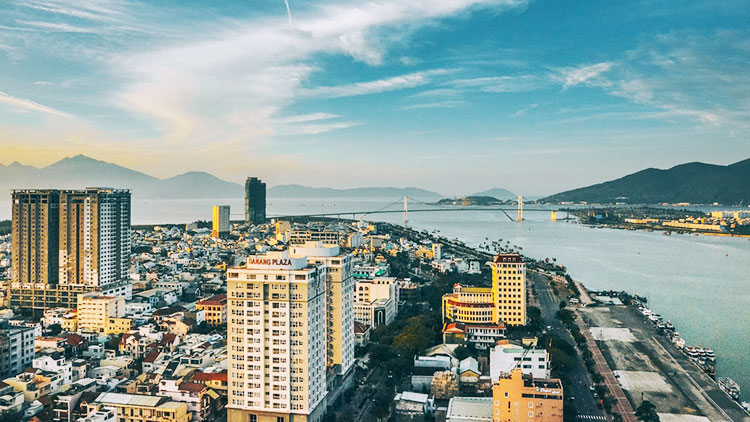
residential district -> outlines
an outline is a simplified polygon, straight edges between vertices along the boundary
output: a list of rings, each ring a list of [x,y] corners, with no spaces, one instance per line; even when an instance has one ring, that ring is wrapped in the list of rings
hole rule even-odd
[[[318,218],[266,219],[265,184],[257,178],[247,178],[244,220],[232,221],[228,205],[207,210],[211,223],[132,227],[129,190],[91,187],[81,190],[17,190],[12,193],[12,232],[0,237],[0,420],[117,422],[206,421],[256,422],[337,421],[479,421],[670,420],[748,420],[727,389],[718,385],[688,356],[683,356],[661,318],[649,319],[644,300],[621,292],[590,294],[552,260],[538,261],[521,256],[510,245],[495,240],[492,255],[424,231],[384,223]],[[622,358],[622,354],[637,354],[640,360]]]

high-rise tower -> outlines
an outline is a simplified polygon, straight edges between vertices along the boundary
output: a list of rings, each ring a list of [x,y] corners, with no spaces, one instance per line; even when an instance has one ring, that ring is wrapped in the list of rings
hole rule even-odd
[[[84,190],[15,190],[12,195],[13,219],[12,233],[13,263],[13,274],[10,286],[10,306],[36,310],[59,306],[75,308],[79,292],[99,291],[114,295],[129,296],[128,281],[130,250],[130,191],[107,188],[88,188]]]
[[[245,222],[249,223],[258,224],[264,223],[266,218],[266,184],[256,177],[248,177],[245,183]]]
[[[266,255],[249,257],[246,265],[227,269],[228,303],[228,388],[227,421],[232,422],[263,421],[300,421],[319,422],[326,410],[326,328],[327,276],[326,265],[309,262],[306,257],[291,257],[288,251],[270,251]]]
[[[230,206],[226,205],[216,205],[213,207],[212,224],[212,237],[225,237],[229,234],[230,230]]]

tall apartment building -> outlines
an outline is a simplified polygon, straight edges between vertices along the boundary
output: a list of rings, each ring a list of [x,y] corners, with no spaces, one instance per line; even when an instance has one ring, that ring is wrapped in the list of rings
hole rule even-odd
[[[266,218],[266,184],[256,177],[247,177],[245,184],[245,222],[249,223],[258,224],[264,223]]]
[[[17,326],[10,325],[7,320],[0,320],[0,379],[12,377],[20,373],[26,368],[31,366],[34,356],[35,339],[33,327]]]
[[[245,266],[227,269],[228,299],[228,392],[227,417],[229,422],[305,421],[318,422],[326,412],[326,336],[327,268],[304,257],[291,257],[288,251],[270,251],[266,255],[249,257]]]
[[[493,422],[512,422],[524,420],[539,422],[563,422],[563,387],[560,379],[536,379],[529,375],[523,375],[520,369],[512,370],[509,377],[501,379],[493,385]]]
[[[84,190],[14,190],[12,196],[12,222],[13,273],[9,289],[10,306],[36,310],[61,306],[69,308],[75,308],[78,294],[93,291],[101,291],[110,294],[128,295],[128,280],[130,249],[130,191],[107,188],[88,188]]]
[[[215,205],[213,208],[212,231],[212,237],[225,237],[229,234],[230,230],[230,206],[226,205]]]
[[[520,254],[498,254],[491,265],[492,269],[492,288],[494,296],[494,316],[496,321],[503,321],[509,325],[526,325],[526,269]]]
[[[353,255],[349,253],[341,253],[339,246],[324,245],[322,241],[307,242],[302,246],[290,246],[290,253],[291,257],[307,257],[308,263],[326,266],[326,291],[327,295],[326,312],[326,352],[327,356],[329,401],[335,400],[337,394],[342,392],[342,386],[348,385],[352,380],[354,364],[354,315],[353,304],[354,298]]]

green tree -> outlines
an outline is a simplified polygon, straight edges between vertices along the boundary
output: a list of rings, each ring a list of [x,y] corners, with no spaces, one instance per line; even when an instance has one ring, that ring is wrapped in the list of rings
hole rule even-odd
[[[52,324],[47,327],[51,336],[56,336],[61,333],[62,329],[61,325],[59,324]]]
[[[644,400],[639,407],[635,410],[635,415],[640,421],[649,422],[656,422],[661,421],[656,411],[656,407],[650,401]]]

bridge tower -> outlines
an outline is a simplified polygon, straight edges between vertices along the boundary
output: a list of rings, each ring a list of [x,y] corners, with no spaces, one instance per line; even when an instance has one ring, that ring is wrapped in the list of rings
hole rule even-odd
[[[521,195],[519,195],[518,198],[518,210],[517,221],[520,222],[523,220],[523,199]]]
[[[408,196],[404,196],[403,201],[404,201],[403,216],[403,224],[405,228],[407,227],[408,219],[407,197]]]

